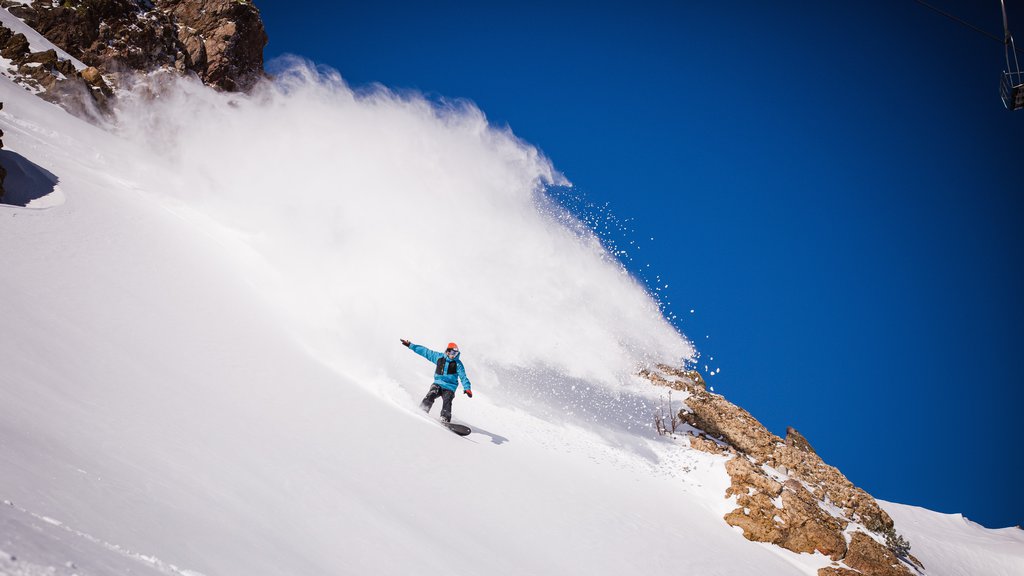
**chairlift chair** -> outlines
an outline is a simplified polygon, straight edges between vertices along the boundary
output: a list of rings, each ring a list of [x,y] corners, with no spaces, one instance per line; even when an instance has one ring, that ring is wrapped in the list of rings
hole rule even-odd
[[[1005,107],[1011,111],[1024,109],[1024,74],[1021,70],[1012,36],[1009,30],[1007,15],[1005,5],[1005,0],[1001,0],[1004,29],[1004,40],[1006,55],[1006,69],[1002,74],[1000,86],[1000,94]]]

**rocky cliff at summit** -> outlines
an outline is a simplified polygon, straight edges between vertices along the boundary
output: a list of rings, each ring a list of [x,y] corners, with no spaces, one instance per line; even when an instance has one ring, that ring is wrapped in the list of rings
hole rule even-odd
[[[18,65],[23,82],[49,100],[55,101],[76,112],[68,95],[87,93],[102,112],[125,76],[157,70],[172,70],[182,74],[194,74],[206,84],[225,91],[244,91],[252,88],[263,75],[263,49],[268,40],[258,9],[251,1],[243,0],[67,0],[57,4],[38,2],[29,5],[3,0],[3,6],[68,54],[89,67],[80,72],[55,54],[31,53],[24,35],[0,31],[0,49]],[[25,67],[33,61],[42,65]]]

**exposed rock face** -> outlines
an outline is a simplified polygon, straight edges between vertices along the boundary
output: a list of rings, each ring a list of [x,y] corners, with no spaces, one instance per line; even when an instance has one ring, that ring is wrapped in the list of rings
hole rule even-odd
[[[64,51],[116,82],[119,74],[132,71],[147,72],[158,69],[167,69],[196,74],[207,84],[229,91],[249,89],[263,74],[263,51],[267,38],[257,7],[249,0],[158,0],[155,4],[148,0],[65,0],[56,6],[48,2],[11,6],[10,10]],[[5,44],[4,50],[19,50],[12,40]]]
[[[909,573],[893,552],[863,532],[856,532],[852,534],[848,553],[844,560],[845,564],[867,576],[904,576]]]
[[[172,66],[187,55],[177,41],[173,23],[167,16],[157,11],[146,11],[143,3],[135,0],[80,0],[54,5],[38,2],[29,7],[14,12],[49,40],[83,62],[107,72],[118,72],[124,70],[146,71],[164,66]]]
[[[719,395],[708,392],[699,373],[659,365],[660,373],[644,372],[645,376],[657,384],[687,393],[686,406],[678,415],[681,420],[728,445],[735,456],[725,465],[732,482],[725,497],[736,496],[738,507],[724,517],[728,524],[743,528],[746,539],[773,543],[798,553],[819,551],[847,565],[825,569],[829,576],[846,576],[853,574],[888,576],[909,576],[909,572],[892,551],[861,532],[848,544],[844,532],[853,521],[880,535],[894,530],[893,521],[870,495],[855,486],[837,469],[823,462],[806,438],[790,427],[785,440],[771,433],[750,414]],[[718,444],[709,439],[691,437],[691,446],[708,452],[718,448]]]
[[[863,576],[860,572],[840,567],[826,567],[818,569],[817,576]]]
[[[30,51],[29,43],[24,34],[20,33],[14,34],[8,28],[3,28],[4,32],[2,36],[3,47],[0,53],[4,58],[15,60],[22,58],[28,55]]]
[[[23,34],[15,34],[9,29],[0,24],[0,54],[11,60],[14,81],[39,94],[42,98],[60,104],[80,117],[90,117],[105,109],[112,92],[106,84],[102,82],[90,85],[77,71],[72,61],[59,58],[57,52],[51,49],[39,52],[30,52],[28,42]]]
[[[797,480],[789,480],[783,484],[773,479],[751,463],[749,459],[741,454],[726,463],[726,468],[733,482],[726,492],[727,497],[736,495],[739,507],[724,517],[729,524],[743,528],[745,537],[754,541],[769,542],[798,553],[819,551],[837,560],[844,556],[847,549],[846,542],[842,535],[843,524],[819,508],[816,498]]]
[[[159,0],[156,6],[174,20],[178,26],[177,37],[185,48],[192,63],[192,68],[206,83],[228,90],[247,90],[263,75],[263,50],[268,40],[258,10],[251,2],[235,0]]]

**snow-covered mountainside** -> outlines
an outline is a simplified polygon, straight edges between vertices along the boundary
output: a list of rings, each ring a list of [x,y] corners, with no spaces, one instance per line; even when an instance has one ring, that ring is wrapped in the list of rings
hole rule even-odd
[[[474,106],[385,92],[353,93],[337,76],[299,62],[249,95],[217,93],[196,82],[157,75],[149,87],[121,95],[115,129],[102,131],[0,77],[7,191],[0,218],[0,574],[336,575],[341,574],[648,574],[669,570],[695,574],[814,575],[833,560],[749,541],[722,517],[737,507],[726,469],[727,456],[690,449],[688,439],[657,435],[651,423],[665,392],[637,374],[659,362],[682,366],[694,348],[660,316],[658,306],[584,227],[542,195],[542,184],[565,181],[536,149],[488,123]],[[905,506],[885,504],[928,575],[1024,574],[1024,530],[986,530],[954,517]],[[467,439],[452,434],[416,409],[435,368],[399,344],[400,337],[437,349],[454,339],[461,347],[475,397],[457,396],[453,418],[475,429]]]

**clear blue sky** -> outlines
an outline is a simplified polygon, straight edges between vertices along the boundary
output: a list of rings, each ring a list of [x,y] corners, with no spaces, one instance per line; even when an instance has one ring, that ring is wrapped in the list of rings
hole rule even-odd
[[[684,2],[320,2],[258,2],[270,37],[266,58],[292,53],[335,68],[355,87],[371,83],[474,101],[492,119],[543,150],[587,198],[628,221],[642,247],[629,266],[661,275],[678,326],[721,371],[710,382],[781,436],[789,424],[801,431],[827,461],[876,497],[964,515],[991,528],[1024,523],[1024,498],[1020,489],[1021,432],[1024,266],[1024,113],[1003,110],[997,83],[1004,62],[1002,45],[909,0],[826,2]],[[999,1],[931,0],[933,4],[1001,37]],[[1024,1],[1008,0],[1008,11],[1024,48]]]

